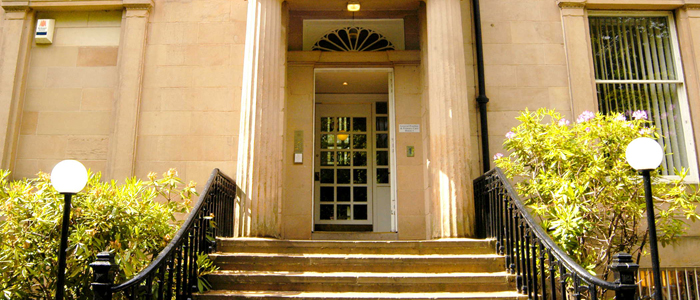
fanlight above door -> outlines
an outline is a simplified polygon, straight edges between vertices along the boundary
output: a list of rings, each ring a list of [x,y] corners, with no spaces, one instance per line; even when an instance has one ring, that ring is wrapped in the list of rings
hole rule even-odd
[[[379,33],[373,30],[361,27],[343,27],[345,28],[336,29],[325,35],[316,42],[311,50],[332,51],[338,52],[349,51],[376,51],[395,50],[395,46],[385,37]]]

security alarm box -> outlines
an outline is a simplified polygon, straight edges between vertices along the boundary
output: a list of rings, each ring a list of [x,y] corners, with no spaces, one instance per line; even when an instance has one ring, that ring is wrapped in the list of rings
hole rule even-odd
[[[38,19],[35,34],[35,40],[36,44],[52,44],[54,32],[54,28],[55,20],[53,19]]]

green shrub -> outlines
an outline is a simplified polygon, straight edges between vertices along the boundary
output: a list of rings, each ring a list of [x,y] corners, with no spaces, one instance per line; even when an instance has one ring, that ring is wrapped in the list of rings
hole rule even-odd
[[[516,189],[558,245],[589,271],[606,270],[611,261],[613,254],[622,251],[636,255],[638,262],[647,245],[646,207],[641,176],[626,163],[625,156],[626,147],[634,139],[643,136],[657,138],[655,132],[643,111],[634,112],[629,121],[622,115],[609,116],[584,112],[573,124],[554,111],[541,109],[535,112],[524,111],[517,119],[522,123],[507,134],[503,147],[511,153],[507,157],[497,153],[494,158],[496,165],[502,168],[508,177],[517,179]],[[695,187],[681,183],[687,172],[676,169],[677,180],[663,179],[658,173],[652,172],[653,187],[658,237],[661,245],[667,245],[687,229],[686,221],[700,219],[696,211],[699,195]]]
[[[192,197],[196,194],[194,181],[180,189],[181,182],[175,170],[171,169],[158,180],[154,173],[149,174],[149,180],[127,179],[124,184],[118,184],[114,181],[101,183],[99,173],[91,174],[84,190],[72,198],[72,214],[69,232],[66,277],[66,299],[92,299],[90,285],[92,273],[88,265],[94,261],[98,252],[106,250],[113,251],[120,271],[116,274],[116,282],[122,282],[138,273],[165,247],[179,227],[175,215],[187,211]],[[9,172],[0,169],[0,298],[11,299],[53,299],[56,287],[57,261],[64,198],[50,186],[48,174],[39,173],[38,178],[11,182],[7,180]]]

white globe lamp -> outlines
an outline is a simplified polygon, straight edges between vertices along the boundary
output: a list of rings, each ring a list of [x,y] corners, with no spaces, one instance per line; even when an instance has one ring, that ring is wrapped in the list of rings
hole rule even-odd
[[[626,150],[626,160],[634,169],[639,171],[644,170],[653,170],[659,167],[663,159],[663,150],[660,144],[656,140],[645,137],[634,139],[627,147]]]
[[[73,160],[65,160],[58,163],[53,169],[51,173],[51,185],[60,193],[66,194],[67,193],[74,194],[80,192],[85,186],[88,180],[88,176],[86,168],[79,161]]]

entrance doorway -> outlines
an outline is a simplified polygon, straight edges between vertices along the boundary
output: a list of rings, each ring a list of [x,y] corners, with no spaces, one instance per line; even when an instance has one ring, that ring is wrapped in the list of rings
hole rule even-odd
[[[317,69],[315,73],[316,81],[315,91],[314,176],[314,231],[351,231],[396,232],[395,155],[394,151],[393,90],[393,73],[391,69]]]

